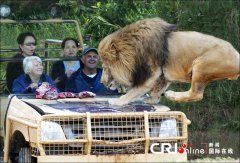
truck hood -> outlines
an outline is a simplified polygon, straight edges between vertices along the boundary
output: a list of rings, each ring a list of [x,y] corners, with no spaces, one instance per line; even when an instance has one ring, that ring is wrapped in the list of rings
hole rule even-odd
[[[55,114],[63,114],[84,113],[89,112],[93,113],[114,112],[135,112],[150,111],[154,111],[156,110],[156,106],[140,103],[141,102],[132,103],[128,105],[120,106],[116,106],[110,105],[109,106],[108,101],[110,98],[103,97],[105,98],[100,97],[96,97],[94,98],[90,98],[82,99],[76,98],[60,99],[54,100],[34,99],[22,99],[22,102],[23,101],[32,107],[36,110],[40,111],[43,114],[50,114],[48,113]],[[164,108],[167,109],[169,108]]]

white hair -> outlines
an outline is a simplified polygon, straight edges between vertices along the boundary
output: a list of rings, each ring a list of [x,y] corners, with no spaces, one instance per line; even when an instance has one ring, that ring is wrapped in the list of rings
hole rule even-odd
[[[27,56],[29,57],[25,57],[23,61],[23,69],[25,74],[29,74],[31,71],[33,67],[33,61],[35,60],[41,63],[42,63],[42,60],[37,56]]]

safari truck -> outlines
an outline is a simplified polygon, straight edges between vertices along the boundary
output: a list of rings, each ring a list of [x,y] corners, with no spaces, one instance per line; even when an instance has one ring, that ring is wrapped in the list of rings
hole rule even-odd
[[[41,99],[36,99],[34,94],[17,95],[15,94],[1,93],[1,135],[4,139],[4,162],[180,162],[187,161],[186,145],[188,140],[188,126],[190,122],[183,112],[171,111],[168,107],[161,105],[153,105],[145,104],[140,100],[124,106],[112,106],[108,104],[108,100],[119,96],[117,95],[98,95],[92,98],[67,98],[51,100]],[[81,48],[84,48],[79,25],[76,21],[68,20],[34,20],[32,21],[22,21],[25,23],[72,23],[76,25],[77,33]],[[48,53],[51,49],[47,46],[43,49],[44,53],[42,58],[45,65],[45,69],[48,73],[49,64],[48,61],[57,60],[61,58],[52,58]],[[1,20],[1,23],[22,23],[11,20]],[[11,58],[1,58],[1,63],[10,61]],[[48,39],[46,43],[55,42]],[[7,51],[5,48],[0,51]]]

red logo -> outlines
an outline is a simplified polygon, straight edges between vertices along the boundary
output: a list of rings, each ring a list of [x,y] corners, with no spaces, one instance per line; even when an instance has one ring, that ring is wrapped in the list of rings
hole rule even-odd
[[[189,144],[183,144],[183,146],[182,147],[178,149],[178,152],[182,154],[183,153],[185,152],[186,148],[192,146]]]

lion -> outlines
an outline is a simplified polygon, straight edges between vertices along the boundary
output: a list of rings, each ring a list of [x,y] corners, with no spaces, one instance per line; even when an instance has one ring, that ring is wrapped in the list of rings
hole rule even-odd
[[[237,80],[240,74],[239,61],[239,52],[228,42],[216,37],[193,31],[176,31],[176,25],[167,22],[160,18],[147,18],[126,26],[105,37],[101,40],[98,48],[100,57],[102,61],[103,72],[101,82],[110,89],[116,89],[120,85],[128,88],[127,93],[115,99],[110,100],[109,103],[113,105],[124,105],[134,101],[140,97],[148,93],[149,97],[144,102],[154,104],[159,103],[162,94],[172,101],[183,102],[193,102],[202,100],[205,88],[209,82],[222,79]],[[183,92],[175,92],[167,89],[172,82],[182,82],[191,83],[190,90]]]

